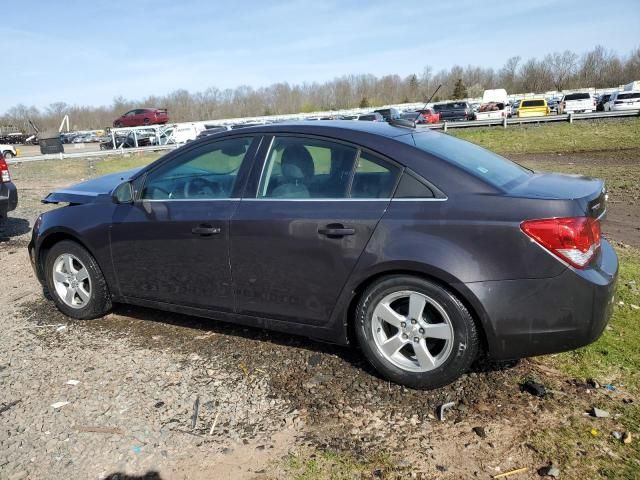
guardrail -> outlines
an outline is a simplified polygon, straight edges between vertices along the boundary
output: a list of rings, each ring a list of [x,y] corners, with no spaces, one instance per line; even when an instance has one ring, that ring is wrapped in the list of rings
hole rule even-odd
[[[529,124],[533,123],[566,122],[572,123],[577,120],[601,119],[608,118],[633,117],[640,116],[640,110],[630,110],[625,111],[582,113],[577,113],[557,115],[551,115],[536,117],[518,117],[489,120],[444,122],[436,124],[418,125],[418,129],[441,129],[446,132],[450,128],[464,128],[494,126],[501,126],[506,129],[511,125]],[[6,162],[10,164],[33,161],[57,159],[63,159],[97,157],[115,155],[122,155],[130,153],[172,150],[181,145],[171,144],[132,148],[94,151],[88,152],[64,153],[32,156],[26,157],[15,157]]]
[[[550,115],[535,117],[517,117],[488,120],[462,121],[444,122],[436,124],[420,125],[417,128],[442,129],[446,132],[449,128],[463,128],[489,126],[502,126],[506,128],[510,125],[515,125],[535,123],[539,123],[558,122],[562,121],[572,123],[577,120],[599,119],[603,118],[640,116],[640,110],[629,110],[625,111],[600,112],[584,113],[574,113],[558,115]]]
[[[15,157],[7,161],[8,164],[34,161],[64,159],[81,158],[98,157],[116,155],[122,155],[139,152],[149,152],[171,150],[178,148],[179,145],[175,144],[170,144],[166,145],[152,146],[122,149],[102,150],[84,152],[48,154],[24,157]]]

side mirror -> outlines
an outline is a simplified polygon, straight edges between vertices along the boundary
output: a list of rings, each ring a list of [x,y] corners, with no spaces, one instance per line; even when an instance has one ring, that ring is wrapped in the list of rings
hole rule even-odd
[[[133,203],[133,188],[131,182],[127,181],[117,186],[112,193],[112,201],[117,204],[128,204]]]

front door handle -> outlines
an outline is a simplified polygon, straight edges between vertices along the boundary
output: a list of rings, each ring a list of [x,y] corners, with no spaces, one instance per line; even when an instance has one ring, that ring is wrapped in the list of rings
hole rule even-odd
[[[346,227],[341,224],[330,224],[325,227],[318,229],[318,233],[326,236],[332,238],[340,238],[346,236],[355,234],[355,229],[353,228]]]
[[[214,235],[219,234],[222,230],[218,227],[214,227],[209,225],[202,224],[192,229],[192,234],[196,235],[205,236],[205,237]]]

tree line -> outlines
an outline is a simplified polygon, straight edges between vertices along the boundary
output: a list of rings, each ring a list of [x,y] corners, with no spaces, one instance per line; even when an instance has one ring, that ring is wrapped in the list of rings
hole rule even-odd
[[[114,119],[132,108],[143,107],[168,108],[171,120],[175,122],[334,110],[358,107],[366,108],[390,104],[427,101],[438,85],[443,85],[433,100],[481,96],[485,89],[504,88],[510,93],[525,93],[588,87],[602,88],[613,87],[640,79],[640,46],[624,56],[596,45],[592,50],[580,55],[568,50],[525,60],[518,56],[509,58],[500,69],[458,65],[438,71],[427,65],[422,72],[403,77],[393,74],[378,77],[370,74],[346,75],[330,81],[295,84],[284,82],[258,88],[240,86],[234,89],[220,89],[213,86],[195,94],[181,88],[163,96],[149,96],[142,99],[132,100],[117,96],[109,106],[80,106],[57,102],[42,109],[22,104],[9,108],[0,118],[0,125],[13,125],[27,132],[31,130],[28,124],[29,118],[41,129],[57,129],[64,115],[68,113],[73,130],[103,128],[111,125]]]

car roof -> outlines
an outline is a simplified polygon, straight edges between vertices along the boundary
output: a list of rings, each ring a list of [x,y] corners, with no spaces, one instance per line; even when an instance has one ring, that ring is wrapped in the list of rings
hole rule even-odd
[[[385,122],[363,122],[339,120],[321,120],[312,122],[305,121],[285,122],[252,126],[236,130],[235,132],[250,133],[294,133],[307,134],[326,135],[340,138],[340,132],[349,133],[362,133],[376,135],[391,138],[397,137],[415,132],[415,129],[393,126]],[[220,134],[225,134],[230,132],[220,132]],[[209,136],[212,137],[217,134]]]

